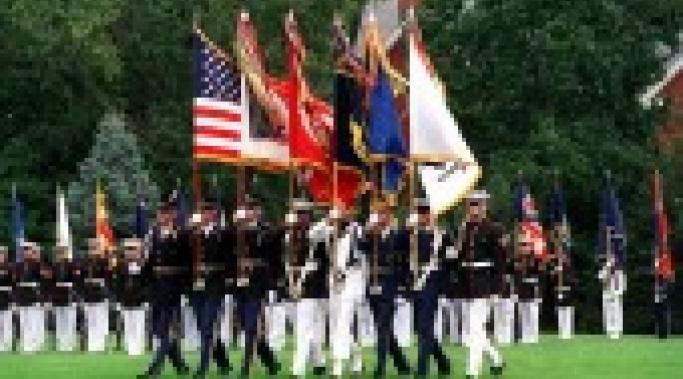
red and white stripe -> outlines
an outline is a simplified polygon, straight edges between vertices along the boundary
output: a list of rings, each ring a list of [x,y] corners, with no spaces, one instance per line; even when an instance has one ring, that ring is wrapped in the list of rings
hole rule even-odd
[[[226,159],[240,158],[243,123],[246,121],[242,105],[208,98],[195,98],[193,106],[194,146],[194,156],[199,158]]]

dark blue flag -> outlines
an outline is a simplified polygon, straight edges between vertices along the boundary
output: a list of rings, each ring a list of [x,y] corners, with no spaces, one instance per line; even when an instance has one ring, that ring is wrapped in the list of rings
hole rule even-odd
[[[603,191],[601,211],[601,225],[599,237],[599,253],[603,254],[607,257],[611,256],[614,257],[616,268],[622,268],[626,258],[625,244],[626,245],[623,216],[616,190],[608,183]]]
[[[15,244],[15,261],[19,263],[23,261],[23,246],[25,237],[24,214],[23,204],[21,202],[18,198],[16,191],[16,187],[13,186],[12,193],[12,203],[11,222]]]
[[[145,237],[147,233],[148,229],[148,225],[146,211],[146,204],[144,199],[139,199],[136,209],[135,228],[135,233],[136,237],[141,239]]]
[[[387,75],[380,69],[376,83],[371,93],[367,139],[367,146],[369,155],[384,160],[383,189],[393,193],[399,189],[404,169],[398,159],[407,157],[407,150],[394,99],[394,95]]]

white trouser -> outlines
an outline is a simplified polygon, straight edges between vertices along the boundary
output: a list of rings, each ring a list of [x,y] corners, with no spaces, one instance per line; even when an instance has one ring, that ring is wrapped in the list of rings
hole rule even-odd
[[[491,305],[489,299],[481,298],[468,300],[467,304],[468,310],[468,356],[466,374],[475,377],[479,376],[485,353],[491,361],[492,366],[502,366],[502,358],[499,352],[493,346],[487,335],[486,328],[486,324],[491,313]]]
[[[13,335],[12,314],[12,309],[0,311],[0,352],[9,352],[12,348]]]
[[[538,299],[532,299],[530,300],[525,300],[520,302],[519,305],[521,328],[521,343],[538,343],[539,339],[539,303]]]
[[[181,309],[182,331],[182,351],[198,351],[200,344],[200,339],[196,316],[194,311],[185,297],[181,297]]]
[[[561,306],[557,308],[558,326],[558,334],[560,339],[571,339],[573,335],[574,325],[574,308],[570,306]]]
[[[463,346],[467,346],[469,340],[470,318],[471,299],[462,299],[460,304],[461,312],[461,342]]]
[[[324,316],[324,311],[321,307],[320,299],[300,299],[295,304],[296,307],[294,324],[296,343],[292,365],[292,374],[296,376],[304,376],[307,367],[306,365],[310,355],[312,366],[319,367],[324,366],[324,360],[322,348],[322,343],[324,340],[324,332],[320,330],[320,318]]]
[[[462,341],[461,327],[462,315],[462,306],[463,302],[462,299],[449,299],[448,302],[449,324],[449,334],[451,343],[460,344]]]
[[[42,306],[37,304],[30,306],[22,306],[19,308],[20,328],[21,350],[23,352],[36,352],[41,350],[44,342],[45,320],[45,314]]]
[[[360,268],[356,269],[348,269],[346,278],[339,292],[330,291],[329,309],[330,325],[330,344],[332,359],[332,375],[338,377],[343,375],[344,363],[351,360],[351,370],[356,373],[362,371],[362,353],[359,341],[355,340],[353,331],[354,323],[354,314],[359,316],[360,309],[363,299],[363,295],[362,272]]]
[[[375,346],[375,344],[377,337],[372,311],[368,301],[366,299],[360,304],[358,313],[359,331],[360,342],[362,347],[370,347]]]
[[[103,352],[106,348],[106,342],[109,331],[109,311],[107,302],[101,302],[99,303],[88,303],[84,305],[86,327],[87,331],[87,350],[90,352]]]
[[[412,309],[412,305],[409,301],[402,297],[399,297],[395,300],[396,304],[396,310],[394,314],[394,335],[396,338],[399,346],[403,348],[408,348],[411,344],[411,338],[413,330],[412,325],[413,314]]]
[[[264,310],[265,316],[267,340],[269,347],[274,351],[280,351],[284,346],[286,338],[286,326],[287,312],[285,304],[277,300],[277,295],[276,291],[269,291],[269,298]]]
[[[623,332],[623,299],[621,295],[603,294],[603,317],[606,335],[613,339],[618,339]]]
[[[512,299],[508,298],[501,298],[493,305],[494,321],[494,336],[497,345],[507,345],[511,343],[513,339],[513,335],[514,331],[513,327],[514,323],[514,303]]]
[[[125,308],[122,310],[124,326],[124,339],[127,353],[132,356],[137,355],[141,355],[144,353],[145,343],[145,329],[144,325],[145,319],[145,310],[141,307],[133,307],[129,308]]]
[[[66,306],[54,306],[55,317],[56,339],[56,350],[62,352],[74,351],[76,347],[77,337],[77,310],[75,305],[70,305]]]
[[[226,348],[231,345],[234,309],[233,295],[229,294],[225,294],[224,297],[223,306],[219,314],[219,336],[220,340]]]

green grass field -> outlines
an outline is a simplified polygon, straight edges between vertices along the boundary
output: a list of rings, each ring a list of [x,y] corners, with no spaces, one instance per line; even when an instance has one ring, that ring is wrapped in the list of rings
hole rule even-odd
[[[553,336],[544,336],[538,345],[513,345],[502,349],[507,365],[503,378],[516,379],[548,378],[553,379],[596,378],[620,378],[665,379],[683,378],[683,339],[678,338],[662,342],[650,337],[640,336],[629,336],[617,341],[608,340],[602,336],[582,336],[570,341],[561,341]],[[56,379],[115,378],[132,378],[143,371],[150,357],[129,357],[121,353],[93,354],[72,354],[43,353],[34,355],[0,354],[0,378],[7,379],[40,378]],[[452,364],[452,378],[464,378],[465,349],[449,345],[448,350]],[[287,377],[291,352],[289,347],[278,355],[285,369],[280,373],[279,377]],[[366,375],[371,373],[374,362],[374,352],[368,348],[365,354]],[[233,367],[239,367],[240,352],[236,350],[230,352]],[[263,378],[268,377],[258,365],[252,373],[252,378]],[[190,354],[187,358],[192,367],[196,364],[197,354]],[[167,367],[162,378],[175,378],[175,374]],[[410,351],[411,362],[415,362],[415,349]],[[236,377],[237,372],[233,370],[231,377]],[[219,378],[214,371],[211,378]],[[487,369],[484,378],[490,377]]]

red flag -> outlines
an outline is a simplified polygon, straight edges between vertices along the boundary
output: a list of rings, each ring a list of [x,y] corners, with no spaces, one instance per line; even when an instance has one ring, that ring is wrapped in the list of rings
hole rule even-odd
[[[655,254],[657,274],[663,279],[668,280],[673,278],[674,272],[672,258],[672,254],[669,247],[668,235],[669,231],[668,219],[664,209],[663,194],[661,182],[661,177],[658,170],[654,172],[653,181],[653,194],[655,211],[656,229],[656,235]]]
[[[289,143],[289,154],[294,163],[306,169],[305,178],[307,187],[316,203],[329,203],[333,201],[332,174],[333,160],[330,154],[330,135],[334,128],[333,107],[311,93],[302,72],[302,64],[305,58],[305,49],[291,14],[285,24],[287,65],[289,73],[285,80],[267,74],[255,30],[247,14],[243,12],[238,23],[238,50],[241,66],[255,95],[255,99],[266,112],[269,123],[285,135]],[[358,173],[348,173],[344,170],[338,170],[337,191],[340,203],[345,207],[352,206],[357,196],[361,181]]]

